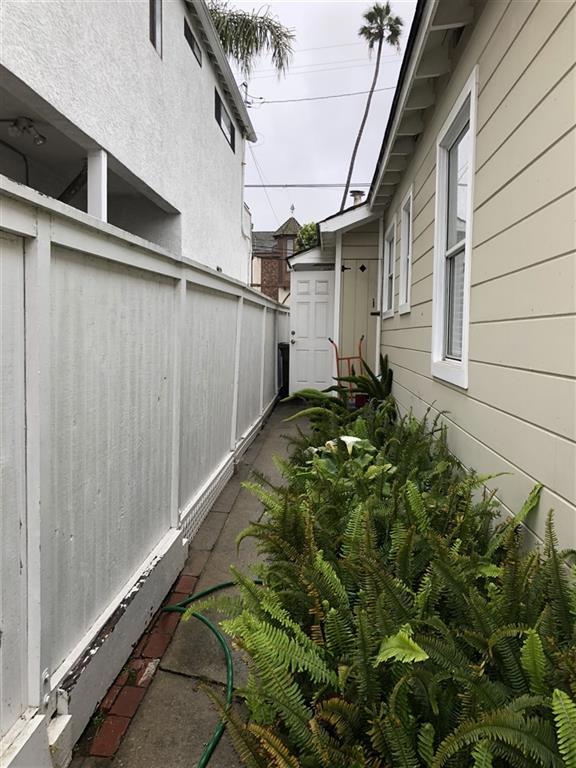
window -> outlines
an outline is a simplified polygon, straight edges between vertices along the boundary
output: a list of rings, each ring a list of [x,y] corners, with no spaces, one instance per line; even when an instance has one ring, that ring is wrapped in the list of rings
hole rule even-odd
[[[476,119],[476,69],[458,99],[438,138],[437,147],[436,229],[435,240],[433,310],[432,374],[464,388],[468,386],[468,334],[473,194],[474,143]]]
[[[399,314],[410,312],[411,275],[412,263],[412,189],[410,189],[402,204],[401,211],[401,230],[400,253],[400,276],[399,299]]]
[[[162,56],[162,0],[149,0],[149,28],[150,40],[159,55]]]
[[[199,64],[202,65],[202,51],[188,23],[186,19],[184,19],[184,34],[187,41]]]
[[[384,239],[384,259],[382,305],[382,318],[392,317],[394,313],[394,289],[395,267],[395,248],[396,226],[394,221],[386,232]]]
[[[215,91],[215,117],[233,151],[235,151],[235,130],[233,122],[220,97],[217,91]]]

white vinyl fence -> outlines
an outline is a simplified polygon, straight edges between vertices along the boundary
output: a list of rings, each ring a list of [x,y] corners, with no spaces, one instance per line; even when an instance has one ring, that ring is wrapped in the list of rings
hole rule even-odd
[[[135,583],[152,570],[183,532],[192,535],[233,470],[233,461],[257,428],[277,395],[278,316],[286,310],[244,286],[185,259],[179,259],[132,236],[3,179],[0,188],[1,365],[1,495],[0,736],[6,735],[23,713],[63,710],[59,697],[81,658],[112,612],[127,605]],[[92,685],[94,701],[85,702],[72,736],[76,737],[110,679]],[[150,611],[149,605],[133,626],[129,643],[135,643]],[[162,576],[168,587],[178,571],[176,565]]]

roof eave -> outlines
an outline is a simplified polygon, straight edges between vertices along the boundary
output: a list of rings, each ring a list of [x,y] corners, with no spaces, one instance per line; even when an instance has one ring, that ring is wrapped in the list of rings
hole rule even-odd
[[[237,121],[242,126],[245,138],[253,142],[257,141],[257,136],[249,116],[248,112],[225,54],[205,0],[184,0],[195,15],[202,29],[205,43],[222,88],[228,98]]]
[[[368,195],[368,204],[371,210],[385,208],[390,202],[395,193],[403,171],[415,149],[416,140],[425,128],[422,116],[427,108],[434,106],[436,95],[432,83],[438,78],[451,72],[453,64],[448,54],[448,47],[438,47],[438,36],[431,33],[442,33],[446,38],[448,31],[461,29],[474,21],[474,8],[471,0],[418,0],[415,14],[404,56],[398,82],[371,186]]]

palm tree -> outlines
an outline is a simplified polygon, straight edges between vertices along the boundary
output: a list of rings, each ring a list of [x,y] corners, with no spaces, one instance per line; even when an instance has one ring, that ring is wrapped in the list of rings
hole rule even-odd
[[[209,4],[210,13],[225,52],[229,56],[236,62],[244,75],[249,77],[255,57],[263,53],[270,53],[273,64],[279,76],[287,70],[292,54],[292,42],[295,36],[293,31],[283,26],[268,8],[255,11],[246,11],[233,8],[224,0],[212,0]]]
[[[399,16],[393,15],[388,1],[383,4],[377,2],[362,15],[366,23],[359,30],[358,34],[368,42],[369,53],[377,46],[376,66],[363,117],[355,143],[351,159],[340,210],[344,209],[354,167],[356,156],[369,112],[374,91],[378,77],[382,50],[384,42],[399,50],[399,43],[403,22]]]

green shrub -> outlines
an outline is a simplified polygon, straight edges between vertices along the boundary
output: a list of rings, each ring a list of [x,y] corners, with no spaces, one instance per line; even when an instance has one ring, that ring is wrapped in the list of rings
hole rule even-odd
[[[521,523],[538,503],[541,488],[537,486],[515,518],[497,524],[499,509],[493,495],[483,491],[487,478],[466,471],[447,449],[445,432],[438,423],[406,417],[390,419],[391,400],[331,424],[336,431],[325,442],[327,420],[282,468],[288,483],[283,487],[248,484],[264,504],[266,515],[241,535],[255,537],[266,562],[257,569],[261,585],[236,572],[239,597],[219,603],[228,615],[222,625],[246,655],[251,673],[244,694],[250,715],[246,725],[233,716],[232,733],[244,762],[250,766],[417,768],[508,766],[573,766],[576,760],[574,728],[576,685],[576,600],[573,582],[566,569],[567,554],[559,551],[550,514],[543,551],[526,548]]]

